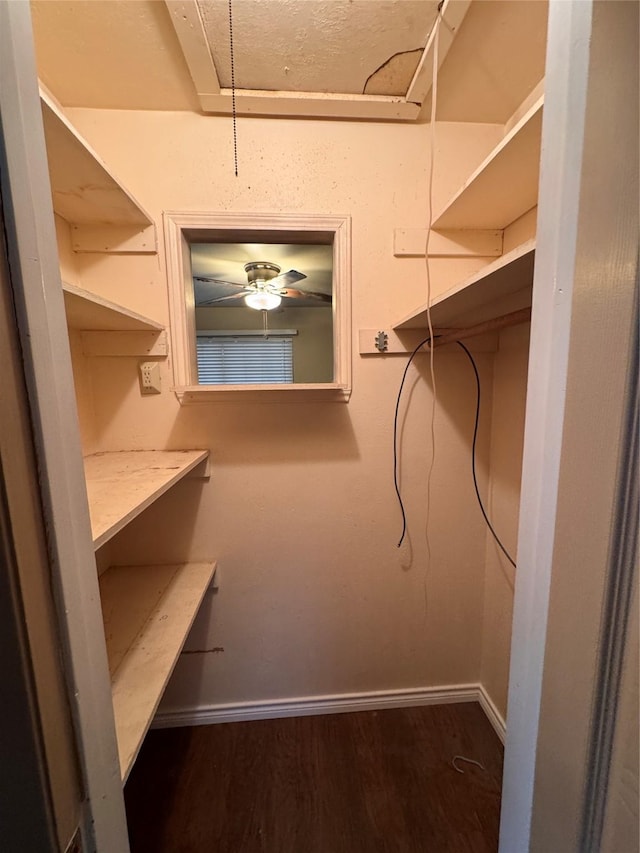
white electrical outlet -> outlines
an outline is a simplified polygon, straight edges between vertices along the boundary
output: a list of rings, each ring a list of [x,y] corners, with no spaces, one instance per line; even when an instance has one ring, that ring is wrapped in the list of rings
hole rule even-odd
[[[140,380],[141,395],[157,394],[161,393],[161,387],[160,364],[156,361],[139,362]]]

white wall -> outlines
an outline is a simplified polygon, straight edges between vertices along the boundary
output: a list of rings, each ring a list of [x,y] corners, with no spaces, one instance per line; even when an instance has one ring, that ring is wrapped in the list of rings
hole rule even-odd
[[[113,560],[130,563],[218,557],[221,569],[220,591],[206,599],[187,647],[225,650],[182,656],[164,703],[166,708],[477,682],[481,673],[483,624],[482,607],[486,535],[471,484],[469,455],[474,413],[474,380],[464,355],[454,348],[437,352],[437,442],[429,525],[431,562],[427,564],[425,538],[426,475],[430,451],[430,388],[426,363],[419,361],[407,385],[408,415],[402,419],[402,485],[411,534],[403,549],[396,549],[401,524],[392,483],[392,415],[404,358],[353,356],[353,394],[349,404],[279,404],[219,403],[180,408],[171,390],[170,363],[163,366],[163,394],[140,398],[134,359],[94,359],[90,365],[97,445],[102,449],[184,447],[210,447],[214,473],[208,484],[185,481],[114,539]],[[240,177],[233,175],[230,121],[191,114],[73,110],[70,117],[134,194],[160,220],[163,209],[351,214],[353,227],[353,328],[386,327],[425,299],[424,260],[393,258],[393,228],[425,225],[428,129],[422,125],[408,126],[266,120],[239,120]],[[164,321],[168,317],[162,252],[157,258],[77,257],[82,284]],[[433,196],[436,208],[492,146],[500,130],[494,126],[443,124],[438,127],[439,167]],[[485,403],[480,441],[480,475],[485,485],[491,411],[492,353],[479,353]],[[442,291],[483,262],[476,259],[433,263],[434,292]]]
[[[523,444],[530,326],[526,324],[503,330],[499,335],[499,350],[495,355],[494,365],[491,434],[489,497],[487,510],[494,529],[515,562],[517,554],[517,538]],[[516,571],[506,558],[488,530],[487,541],[483,619],[481,681],[502,716],[506,718],[513,597]]]
[[[511,557],[516,561],[528,364],[530,325],[526,324],[501,331],[494,361],[489,488],[488,513],[495,530]],[[481,681],[500,715],[506,719],[515,572],[488,529],[484,591]],[[505,229],[502,252],[506,253],[536,236],[537,208],[533,208]]]

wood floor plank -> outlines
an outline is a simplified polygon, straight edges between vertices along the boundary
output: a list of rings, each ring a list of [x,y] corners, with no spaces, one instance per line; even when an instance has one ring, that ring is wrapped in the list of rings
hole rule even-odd
[[[478,705],[466,704],[294,718],[153,731],[149,734],[125,789],[132,853],[334,853],[495,853],[497,848],[503,748]],[[455,754],[478,760],[486,769],[460,763],[464,773],[457,773],[451,763]]]

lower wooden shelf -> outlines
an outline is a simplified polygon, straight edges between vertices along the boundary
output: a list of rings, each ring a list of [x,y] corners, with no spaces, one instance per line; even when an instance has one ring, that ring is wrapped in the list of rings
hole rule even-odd
[[[112,686],[112,694],[122,781],[126,781],[203,598],[215,571],[215,562],[163,566],[110,567],[100,578],[101,603]]]
[[[99,548],[146,508],[198,465],[207,459],[209,451],[199,450],[181,451],[123,451],[95,453],[84,458],[85,477],[94,547]]]

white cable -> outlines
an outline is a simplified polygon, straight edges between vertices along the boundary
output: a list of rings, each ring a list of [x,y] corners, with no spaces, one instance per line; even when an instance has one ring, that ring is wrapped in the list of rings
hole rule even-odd
[[[431,564],[431,550],[428,531],[431,502],[431,486],[432,476],[435,460],[435,449],[436,383],[434,365],[433,329],[431,314],[431,274],[429,256],[430,235],[433,219],[433,179],[435,167],[436,127],[435,125],[437,101],[438,56],[440,24],[443,19],[438,11],[433,43],[433,60],[430,125],[429,175],[428,190],[428,210],[425,251],[427,290],[427,322],[430,340],[429,351],[429,362],[432,387],[432,401],[430,425],[431,437],[431,457],[427,475],[427,501],[425,530],[427,553],[427,565]]]
[[[458,767],[456,763],[458,761],[463,761],[476,766],[486,772],[486,768],[481,763],[473,759],[471,759],[461,755],[456,755],[452,760],[452,765],[458,773],[464,774],[464,770]]]

